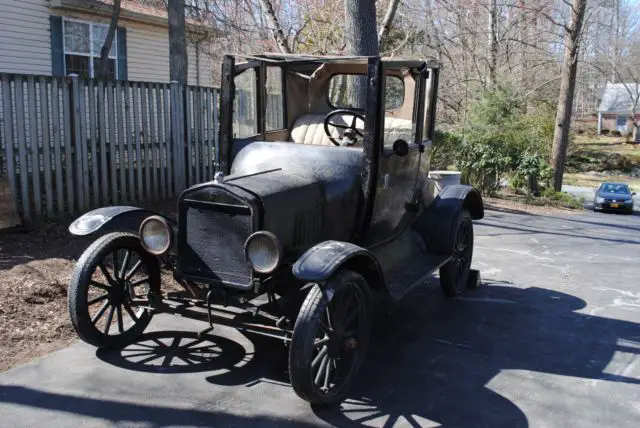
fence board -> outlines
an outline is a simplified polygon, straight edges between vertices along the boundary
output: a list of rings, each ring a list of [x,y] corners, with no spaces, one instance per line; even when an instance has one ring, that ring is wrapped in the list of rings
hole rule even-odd
[[[136,112],[132,109],[131,91],[131,85],[126,81],[123,85],[123,93],[125,100],[125,124],[126,130],[125,135],[126,151],[127,155],[126,168],[128,172],[128,187],[129,191],[128,193],[130,201],[136,201],[136,194],[134,182],[135,178],[134,173],[134,159],[133,152],[134,154],[132,134],[133,129],[132,122],[132,115]],[[127,183],[122,183],[124,187]]]
[[[165,85],[161,85],[163,106],[164,128],[163,141],[161,153],[161,178],[163,185],[163,199],[167,199],[169,196],[173,196],[173,193],[171,189],[171,184],[170,161],[169,157],[170,125],[169,104],[168,99],[168,87]]]
[[[87,81],[88,87],[89,122],[89,132],[91,161],[90,168],[91,174],[92,196],[93,196],[91,206],[99,206],[99,171],[98,160],[102,153],[98,154],[97,142],[98,143],[96,120],[97,122],[96,107],[96,97],[94,81]]]
[[[61,116],[59,90],[60,92],[60,82],[57,78],[53,78],[51,95],[53,127],[52,128],[52,137],[54,152],[54,156],[56,192],[56,216],[62,216],[64,212],[64,188],[63,177],[62,154],[62,147],[63,133],[61,128],[63,120]]]
[[[162,131],[163,127],[162,114],[162,107],[161,94],[159,84],[154,84],[154,95],[156,103],[156,120],[157,130],[154,148],[154,165],[157,188],[155,195],[158,200],[162,199],[164,185],[162,181],[161,167],[162,145]]]
[[[48,96],[49,92],[47,79],[44,77],[40,77],[39,82],[40,113],[41,119],[42,144],[44,179],[46,212],[48,216],[52,216],[53,196],[53,189],[51,179],[51,172],[50,131],[49,121],[50,117],[49,106],[49,100]]]
[[[103,81],[99,79],[98,83],[97,96],[98,103],[97,108],[97,117],[99,138],[100,156],[100,203],[104,205],[109,204],[109,186],[108,177],[107,154],[107,115],[107,108],[105,104],[105,87]]]
[[[71,117],[72,113],[70,99],[70,87],[68,79],[62,79],[63,87],[62,91],[63,97],[64,121],[64,148],[65,170],[66,185],[67,207],[67,212],[71,213],[75,212],[75,206],[74,179],[72,159]]]
[[[201,179],[200,168],[201,164],[200,159],[201,150],[204,139],[202,137],[202,100],[200,88],[194,88],[194,101],[193,105],[194,113],[194,141],[195,161],[194,165],[195,173],[195,183],[200,183]]]
[[[192,111],[193,93],[191,89],[187,87],[186,94],[186,101],[185,122],[187,127],[186,132],[187,155],[186,164],[187,167],[186,172],[186,185],[189,186],[194,184],[193,177],[193,164],[192,160],[193,156],[192,129]]]
[[[206,143],[206,157],[204,160],[204,165],[206,166],[206,170],[205,181],[208,181],[212,179],[212,131],[211,127],[212,119],[211,115],[212,111],[211,107],[212,97],[212,92],[209,88],[205,88],[205,111]]]
[[[11,192],[15,202],[15,199],[18,194],[16,182],[14,143],[13,114],[13,109],[11,83],[9,76],[2,74],[2,94],[4,125],[5,149],[6,157],[7,171]]]
[[[127,193],[126,184],[125,155],[125,139],[124,135],[126,134],[123,103],[122,86],[120,81],[116,81],[115,86],[115,99],[117,114],[116,135],[118,151],[118,170],[119,174],[118,183],[118,188],[120,192],[120,196],[119,199],[124,203],[128,202],[129,198]]]
[[[40,189],[39,145],[38,144],[37,104],[36,95],[35,80],[33,76],[28,76],[27,81],[27,106],[29,118],[29,143],[31,157],[32,173],[33,202],[35,209],[35,220],[39,220],[42,215],[42,195]],[[29,156],[27,156],[27,167]]]
[[[157,140],[157,129],[154,123],[154,119],[157,119],[155,109],[153,85],[149,84],[147,88],[147,92],[149,112],[149,138],[147,146],[147,152],[150,156],[150,161],[147,165],[151,172],[151,182],[152,196],[154,200],[158,200],[158,192],[157,173],[155,161],[155,147]]]
[[[115,205],[118,204],[119,199],[118,190],[116,162],[117,158],[117,146],[115,117],[116,111],[116,107],[114,103],[114,88],[113,83],[110,82],[106,84],[107,98],[108,122],[108,130],[109,138],[108,136],[109,147],[108,151],[109,155],[110,172],[111,192],[111,204]]]
[[[141,83],[141,96],[142,102],[141,106],[142,110],[142,131],[144,163],[145,179],[145,200],[151,197],[149,155],[149,134],[150,136],[148,117],[148,105],[147,88],[145,83]]]
[[[77,78],[73,78],[74,90],[74,97],[77,96],[78,103],[74,105],[76,112],[75,120],[76,128],[80,132],[75,134],[75,139],[76,143],[75,152],[78,167],[77,172],[78,182],[79,208],[80,212],[85,211],[89,204],[89,192],[90,186],[88,164],[87,131],[86,119],[85,92],[85,86],[84,81]]]
[[[221,160],[219,154],[220,154],[219,145],[219,125],[218,106],[219,92],[213,92],[213,116],[214,124],[213,128],[214,140],[214,158],[215,162],[214,169],[216,170],[220,168],[220,164]]]
[[[140,132],[141,134],[140,119],[140,84],[132,84],[133,98],[133,115],[134,129],[135,151],[136,156],[135,157],[137,185],[137,189],[138,199],[142,201],[145,197],[143,190],[143,184],[141,160],[141,139]]]
[[[14,82],[15,89],[16,109],[16,134],[18,146],[19,160],[20,182],[21,193],[20,194],[22,202],[23,215],[26,220],[30,222],[32,218],[30,210],[29,197],[28,172],[26,146],[25,125],[24,98],[23,78],[17,77]]]

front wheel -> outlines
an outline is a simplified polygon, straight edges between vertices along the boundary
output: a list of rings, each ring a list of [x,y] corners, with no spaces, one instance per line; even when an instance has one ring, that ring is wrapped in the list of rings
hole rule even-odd
[[[160,267],[157,258],[144,250],[135,234],[117,232],[104,235],[87,248],[77,263],[69,286],[68,295],[69,312],[74,329],[82,340],[99,348],[122,348],[134,342],[144,331],[151,319],[152,314],[149,308],[149,298],[153,293],[160,294]]]
[[[460,214],[455,225],[452,254],[452,259],[440,268],[440,282],[444,294],[449,297],[453,297],[458,295],[465,291],[468,283],[473,251],[473,243],[474,239],[473,230],[473,224],[470,214],[467,210],[463,210]]]
[[[337,272],[322,289],[317,283],[307,295],[296,321],[293,332],[289,356],[289,371],[292,387],[298,396],[313,404],[327,404],[339,402],[346,396],[358,373],[369,345],[372,315],[372,301],[368,285],[362,276],[352,271],[344,269]]]

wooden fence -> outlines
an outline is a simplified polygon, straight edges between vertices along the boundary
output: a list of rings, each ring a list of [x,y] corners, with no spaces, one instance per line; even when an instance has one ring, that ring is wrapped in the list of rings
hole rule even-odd
[[[176,83],[170,84],[143,82],[83,80],[76,77],[62,78],[0,74],[0,176],[6,176],[22,221],[28,223],[81,213],[98,206],[147,202],[175,197],[184,187],[213,179],[218,133],[218,88],[182,87]],[[237,109],[233,127],[238,129],[255,119],[249,110]],[[267,121],[281,120],[281,108],[271,113],[267,110]],[[278,102],[268,101],[272,105],[278,106]]]

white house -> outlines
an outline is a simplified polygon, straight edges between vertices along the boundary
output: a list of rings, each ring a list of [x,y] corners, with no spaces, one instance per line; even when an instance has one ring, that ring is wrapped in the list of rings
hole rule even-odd
[[[63,76],[75,73],[86,78],[94,77],[102,45],[107,32],[112,10],[112,0],[0,0],[0,72],[41,75]],[[109,60],[109,69],[113,77],[119,80],[145,81],[165,83],[169,82],[169,50],[167,12],[163,10],[142,6],[135,0],[122,0],[120,17]],[[197,44],[188,41],[188,81],[189,85],[212,86],[212,63],[209,57],[203,53],[210,49],[202,44],[207,43],[213,31],[209,28],[190,24],[190,32],[198,32],[204,35]]]
[[[621,133],[632,132],[629,119],[636,110],[635,118],[636,122],[640,121],[640,85],[635,83],[615,83],[607,82],[602,97],[598,110],[598,135],[604,129],[621,131]]]

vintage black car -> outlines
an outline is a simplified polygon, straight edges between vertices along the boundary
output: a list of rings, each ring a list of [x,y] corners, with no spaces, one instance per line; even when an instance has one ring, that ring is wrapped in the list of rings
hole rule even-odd
[[[121,348],[139,339],[154,314],[166,312],[208,317],[210,326],[201,333],[206,334],[217,323],[284,340],[289,346],[289,377],[296,394],[312,403],[333,403],[346,397],[367,352],[371,333],[373,303],[379,296],[399,300],[438,270],[441,287],[446,296],[455,296],[479,284],[479,273],[470,269],[473,251],[473,219],[483,219],[483,202],[478,191],[466,185],[451,185],[438,192],[428,175],[435,120],[439,69],[437,63],[374,57],[321,57],[266,54],[253,56],[226,56],[222,68],[218,162],[216,179],[184,190],[177,201],[177,220],[136,207],[111,206],[91,211],[71,223],[70,232],[77,235],[101,234],[78,261],[69,289],[70,318],[81,339],[100,348]],[[268,89],[275,83],[281,86],[282,117],[266,117]],[[169,295],[161,287],[161,273],[170,270],[189,296]],[[246,122],[247,105],[255,120]],[[247,310],[239,316],[229,308]]]

